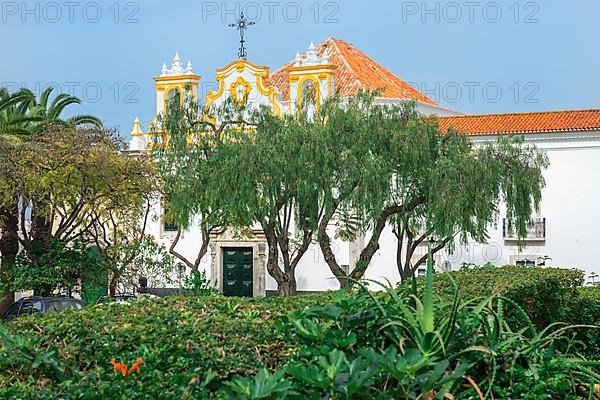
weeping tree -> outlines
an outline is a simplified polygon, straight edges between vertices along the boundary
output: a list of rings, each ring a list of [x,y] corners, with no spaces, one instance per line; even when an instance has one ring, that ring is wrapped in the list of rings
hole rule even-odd
[[[316,175],[309,178],[319,183],[320,206],[318,240],[326,262],[343,287],[348,286],[348,281],[361,279],[378,249],[381,236],[386,227],[394,224],[400,247],[407,254],[399,259],[410,260],[417,245],[432,237],[435,251],[456,242],[465,243],[470,239],[486,241],[488,227],[496,221],[501,203],[505,205],[507,221],[524,237],[533,211],[539,205],[544,184],[542,171],[548,164],[545,154],[531,146],[525,146],[520,137],[501,137],[497,142],[475,147],[467,136],[457,132],[441,133],[434,118],[423,116],[416,112],[413,104],[390,106],[374,105],[373,94],[363,94],[342,103],[334,99],[321,109],[319,139],[323,141],[322,150],[315,155],[315,160],[321,167]],[[332,247],[333,234],[353,240],[359,235],[365,235],[364,243],[353,269],[347,276],[340,266]],[[418,265],[403,261],[398,267],[402,278],[411,276]],[[335,232],[328,228],[333,221],[339,226]]]
[[[437,238],[435,249],[471,238],[485,241],[487,228],[497,217],[499,204],[506,203],[508,220],[524,235],[533,210],[539,204],[543,182],[541,171],[548,164],[545,155],[514,137],[503,138],[494,143],[475,148],[468,137],[455,132],[443,134],[439,131],[436,120],[419,114],[412,103],[395,106],[375,105],[375,93],[362,93],[356,97],[342,100],[336,97],[300,116],[275,116],[265,109],[251,114],[239,109],[226,119],[199,109],[183,124],[179,122],[163,131],[161,146],[166,149],[162,170],[174,205],[174,214],[182,213],[179,221],[189,224],[190,217],[209,210],[219,210],[219,226],[234,226],[242,231],[263,232],[268,245],[267,270],[277,283],[280,295],[293,295],[296,291],[295,271],[313,240],[318,242],[328,266],[344,288],[352,280],[362,279],[377,249],[384,229],[395,222],[398,238],[410,237],[399,246],[414,252],[413,247],[427,238]],[[356,263],[348,275],[341,267],[333,245],[335,238],[358,242],[359,235],[365,238]],[[415,266],[402,263],[401,276],[410,276]]]
[[[413,262],[413,257],[418,247],[427,241],[433,254],[447,247],[451,250],[457,244],[466,244],[470,239],[482,243],[488,240],[488,228],[498,220],[500,212],[505,211],[509,226],[515,227],[519,238],[525,237],[533,214],[538,209],[541,199],[541,192],[545,184],[542,172],[548,165],[548,160],[544,152],[524,144],[522,137],[500,137],[497,141],[475,147],[467,136],[451,131],[439,138],[444,157],[433,160],[429,176],[431,188],[435,191],[427,196],[428,200],[411,213],[396,216],[393,222],[394,233],[398,239],[397,248],[397,266],[401,279],[411,278],[418,267],[427,260],[424,254]]]
[[[277,283],[278,294],[285,296],[295,295],[297,290],[295,274],[298,266],[313,240],[317,224],[314,184],[308,178],[311,174],[307,170],[320,167],[313,162],[314,151],[320,151],[311,126],[300,123],[293,117],[277,117],[264,110],[258,118],[256,130],[252,135],[247,135],[234,142],[224,145],[219,155],[219,163],[222,167],[221,172],[215,182],[215,190],[222,190],[221,195],[228,200],[224,208],[230,215],[234,224],[243,227],[250,227],[256,223],[264,234],[268,247],[267,270]]]
[[[237,136],[239,132],[254,128],[244,110],[231,101],[224,102],[222,105],[210,107],[204,105],[192,96],[189,86],[185,91],[181,102],[178,96],[168,101],[166,111],[158,116],[151,129],[152,145],[152,154],[157,163],[161,180],[161,199],[165,221],[177,224],[177,233],[169,248],[169,252],[183,263],[193,272],[198,272],[201,261],[208,251],[210,243],[211,235],[223,231],[227,226],[227,216],[222,207],[222,192],[210,189],[222,168],[215,160],[215,156],[224,143],[231,137]],[[200,235],[196,253],[193,258],[188,258],[177,249],[184,230],[190,229],[196,222],[200,227]]]
[[[192,270],[197,270],[201,258],[206,254],[211,235],[227,228],[234,229],[240,237],[247,236],[264,235],[268,246],[267,269],[278,285],[280,295],[292,295],[296,293],[295,269],[311,243],[316,226],[305,211],[310,207],[311,189],[304,178],[303,168],[311,166],[310,159],[314,149],[309,149],[311,131],[302,126],[292,117],[278,118],[265,109],[249,109],[228,99],[217,107],[205,107],[192,101],[184,100],[183,104],[169,104],[166,114],[159,118],[155,134],[158,144],[155,150],[164,186],[163,196],[168,199],[170,217],[180,227],[170,250]],[[195,222],[199,222],[201,233],[199,251],[192,261],[175,251],[182,229],[187,229]]]

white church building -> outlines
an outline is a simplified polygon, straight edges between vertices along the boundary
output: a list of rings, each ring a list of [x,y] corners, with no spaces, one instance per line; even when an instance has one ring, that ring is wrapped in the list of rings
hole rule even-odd
[[[495,140],[499,134],[522,134],[526,142],[546,151],[551,165],[544,173],[546,182],[539,214],[524,241],[526,246],[519,249],[514,233],[505,228],[502,218],[489,229],[489,242],[457,247],[451,255],[443,250],[434,256],[437,270],[456,270],[465,263],[482,264],[488,262],[498,265],[513,264],[576,267],[589,273],[600,273],[600,255],[596,253],[596,245],[600,246],[600,119],[600,109],[480,115],[466,115],[443,107],[415,89],[349,43],[329,37],[317,46],[311,45],[307,52],[297,55],[292,61],[271,73],[268,67],[256,65],[241,58],[216,71],[218,90],[208,93],[205,100],[206,105],[218,105],[230,97],[253,106],[267,105],[277,114],[293,113],[302,98],[302,92],[309,84],[315,86],[318,102],[336,93],[343,97],[353,96],[361,89],[382,90],[377,101],[384,105],[414,100],[419,111],[425,114],[438,116],[441,129],[445,131],[451,127],[470,136],[475,143]],[[200,266],[222,291],[227,284],[228,274],[225,264],[227,260],[239,260],[247,270],[243,284],[253,296],[263,296],[276,290],[277,286],[266,270],[267,242],[258,230],[254,237],[241,239],[227,231],[211,238],[210,247]],[[164,65],[161,74],[154,78],[156,89],[156,116],[163,112],[170,97],[190,86],[194,97],[198,97],[201,78],[193,72],[191,62],[184,68],[177,54],[170,68]],[[305,255],[296,271],[298,291],[320,291],[339,288],[338,282],[323,259],[319,246],[315,242]],[[396,264],[396,238],[389,227],[382,236],[379,248],[364,277],[376,280],[388,279],[393,282],[400,280]],[[177,233],[177,228],[164,222],[160,201],[153,208],[147,232],[169,249]],[[197,227],[182,233],[176,251],[193,260],[201,244],[201,233]],[[347,268],[355,263],[362,246],[360,238],[351,243],[338,240],[334,246],[339,260]],[[130,144],[130,151],[147,151],[151,142],[150,133],[144,133],[136,118]]]

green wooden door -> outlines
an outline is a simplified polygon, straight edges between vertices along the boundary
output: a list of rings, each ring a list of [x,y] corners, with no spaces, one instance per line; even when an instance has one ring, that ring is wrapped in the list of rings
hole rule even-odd
[[[223,292],[225,296],[253,297],[253,253],[252,248],[223,248]]]

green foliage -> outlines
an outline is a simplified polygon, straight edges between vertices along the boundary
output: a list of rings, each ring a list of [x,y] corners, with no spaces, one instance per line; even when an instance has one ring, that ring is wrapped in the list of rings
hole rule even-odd
[[[130,293],[139,289],[138,277],[143,276],[148,279],[148,287],[161,287],[172,282],[172,273],[175,267],[174,259],[162,245],[158,244],[153,236],[146,235],[132,240],[124,240],[116,242],[104,250],[104,261],[109,274],[109,287],[111,291],[117,291],[123,293]]]
[[[573,269],[547,268],[533,268],[510,266],[501,267],[475,268],[436,276],[435,288],[438,293],[444,294],[449,297],[454,294],[454,281],[465,296],[471,297],[498,294],[512,299],[524,309],[536,325],[541,328],[558,321],[569,321],[570,311],[566,305],[578,296],[578,291],[584,281],[584,276],[581,271]]]
[[[97,247],[92,246],[86,249],[87,256],[92,262],[86,265],[81,274],[81,300],[83,305],[92,305],[96,303],[99,298],[108,294],[108,272],[100,251]]]
[[[238,377],[234,378],[231,382],[226,382],[225,385],[227,386],[242,399],[275,399],[279,396],[283,396],[291,387],[291,383],[283,378],[286,370],[280,370],[273,374],[263,368],[258,373],[254,378]]]
[[[235,375],[252,376],[264,368],[272,371],[284,365],[297,352],[297,339],[286,335],[278,327],[286,323],[289,313],[306,307],[329,302],[330,294],[317,296],[302,296],[294,298],[228,299],[221,297],[174,297],[136,302],[126,305],[109,303],[105,305],[88,307],[81,311],[37,315],[18,319],[5,326],[11,333],[36,340],[35,348],[56,350],[56,357],[65,373],[64,379],[49,382],[47,377],[27,376],[7,367],[0,370],[0,398],[20,397],[46,399],[56,398],[56,391],[63,390],[62,398],[141,398],[181,399],[184,392],[191,398],[206,398]],[[138,356],[144,359],[139,377],[134,375],[125,379],[114,373],[110,361],[113,357],[131,364]],[[215,376],[206,383],[208,389],[202,386],[210,374]]]
[[[600,382],[597,362],[583,360],[576,352],[577,341],[591,339],[579,328],[557,324],[539,329],[512,296],[517,294],[500,285],[501,272],[485,268],[471,282],[476,288],[458,291],[446,275],[429,276],[432,292],[425,295],[424,285],[396,290],[384,284],[384,292],[369,292],[363,289],[310,296],[242,299],[218,297],[186,297],[150,300],[126,305],[110,304],[62,314],[37,315],[18,319],[6,327],[12,336],[17,332],[31,340],[40,353],[56,351],[47,360],[55,359],[64,375],[62,379],[52,375],[51,368],[37,373],[25,362],[17,368],[4,368],[0,374],[0,397],[55,398],[60,391],[61,398],[114,398],[315,399],[325,398],[348,399],[479,399],[478,390],[485,398],[508,399],[598,399],[589,390],[589,384]],[[114,374],[109,362],[112,357],[128,362],[143,357],[141,373],[126,377]],[[571,271],[527,269],[531,276],[555,277],[566,285],[573,284],[575,275]],[[473,292],[496,281],[504,291],[499,295]],[[516,282],[527,280],[515,271]],[[593,294],[579,297],[593,302]],[[453,276],[458,283],[462,274]]]
[[[360,364],[363,356],[370,360],[360,370],[376,369],[372,380],[364,382],[359,398],[419,398],[426,396],[442,399],[447,393],[458,399],[478,398],[476,390],[483,391],[485,398],[535,399],[542,398],[593,398],[588,385],[600,379],[598,368],[600,363],[579,358],[573,347],[583,327],[552,324],[539,331],[515,301],[494,295],[487,297],[473,296],[463,301],[457,288],[449,301],[445,295],[433,301],[426,289],[422,299],[404,295],[411,292],[409,288],[399,293],[384,284],[386,295],[370,293],[363,290],[357,295],[346,298],[338,298],[334,304],[314,307],[299,313],[297,322],[292,323],[292,328],[304,341],[298,365],[286,368],[294,378],[294,389],[309,398],[346,398],[341,388],[336,389],[326,371],[336,371],[343,359]],[[357,340],[345,342],[338,340],[347,336],[349,332],[355,333]],[[511,312],[520,314],[520,321],[507,317]],[[431,306],[432,315],[424,311]],[[431,271],[427,280],[431,281]]]
[[[207,277],[206,271],[202,270],[203,271],[193,271],[190,275],[185,277],[184,280],[183,285],[187,292],[194,296],[211,296],[218,295],[219,291]]]
[[[13,373],[30,374],[34,377],[42,378],[44,377],[56,379],[63,379],[64,373],[59,364],[56,355],[56,350],[45,349],[41,338],[35,337],[30,339],[25,337],[8,333],[5,327],[0,325],[0,368],[5,369],[11,369]]]
[[[435,281],[435,291],[445,298],[450,299],[454,294],[454,281],[465,297],[491,296],[495,294],[511,299],[519,308],[514,307],[506,311],[506,318],[524,327],[528,321],[523,319],[523,313],[527,314],[528,318],[539,330],[556,322],[578,325],[600,325],[600,297],[598,288],[581,286],[584,282],[584,275],[582,271],[575,269],[547,268],[533,268],[512,266],[498,267],[490,266],[478,267],[472,266],[461,271],[437,275]],[[594,359],[600,359],[600,336],[595,329],[581,328],[578,336],[579,340],[572,345],[576,350]],[[403,291],[409,291],[408,285],[401,285]]]
[[[376,104],[376,93],[362,93],[349,99],[333,98],[309,112],[305,110],[298,115],[275,116],[269,109],[248,110],[227,102],[218,108],[204,107],[187,93],[182,106],[177,102],[170,103],[166,114],[157,119],[155,154],[174,221],[185,228],[200,218],[204,244],[209,240],[208,230],[218,227],[230,226],[249,232],[257,223],[265,233],[270,250],[267,270],[278,284],[280,294],[287,295],[295,293],[295,268],[313,240],[318,240],[330,268],[343,287],[347,282],[332,249],[327,225],[334,221],[338,238],[351,239],[359,232],[372,232],[351,274],[352,279],[361,279],[377,249],[380,235],[392,217],[452,245],[458,232],[463,243],[469,238],[484,241],[489,224],[496,219],[501,201],[507,204],[507,220],[523,236],[532,213],[539,204],[544,183],[542,171],[548,164],[545,154],[517,137],[500,138],[497,142],[475,147],[467,136],[456,132],[441,133],[436,120],[419,114],[414,103],[392,106]],[[403,278],[413,274],[410,270],[399,265]]]
[[[83,242],[78,240],[70,245],[52,238],[46,245],[40,254],[36,254],[33,261],[28,253],[22,252],[17,255],[15,263],[9,276],[10,280],[6,283],[12,290],[19,291],[33,290],[42,295],[48,295],[58,292],[64,294],[79,286],[79,280],[85,270],[89,269],[95,271],[101,268],[101,260],[90,256]]]

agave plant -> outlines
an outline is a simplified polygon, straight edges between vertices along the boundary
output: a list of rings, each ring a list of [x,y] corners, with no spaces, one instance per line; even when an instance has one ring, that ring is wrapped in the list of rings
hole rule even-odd
[[[421,300],[417,295],[416,284],[414,278],[412,292],[408,300],[400,296],[390,283],[384,284],[377,282],[388,294],[392,300],[391,307],[384,306],[378,298],[372,295],[372,299],[374,300],[383,316],[388,321],[379,329],[393,340],[402,349],[408,346],[417,348],[426,356],[432,357],[440,353],[446,354],[446,350],[452,338],[458,312],[461,305],[458,288],[451,302],[436,306],[433,290],[433,260],[430,252],[427,262],[427,271],[423,298]]]
[[[368,291],[365,285],[361,285],[376,305],[382,317],[382,322],[379,331],[396,344],[402,354],[418,349],[425,359],[432,361],[447,360],[449,370],[470,366],[463,379],[471,385],[470,394],[463,398],[486,398],[520,396],[528,391],[552,392],[554,396],[562,397],[575,388],[579,388],[593,398],[593,383],[600,382],[600,375],[594,368],[600,367],[600,362],[586,360],[571,353],[576,331],[583,328],[599,328],[591,326],[554,323],[539,332],[525,311],[514,300],[494,295],[484,298],[462,300],[457,285],[451,301],[443,301],[435,298],[433,288],[434,275],[432,258],[430,252],[427,263],[427,272],[421,299],[417,294],[415,279],[408,298],[402,295],[389,284],[378,283],[388,295],[388,301],[384,302],[380,297]],[[530,382],[514,392],[495,393],[500,388],[512,387],[514,382]],[[508,309],[519,316],[520,326],[516,329],[505,316]],[[566,384],[554,384],[551,379],[544,381],[543,374],[559,376]],[[436,393],[460,392],[454,381],[452,386],[441,388]],[[538,381],[537,389],[526,386]]]

